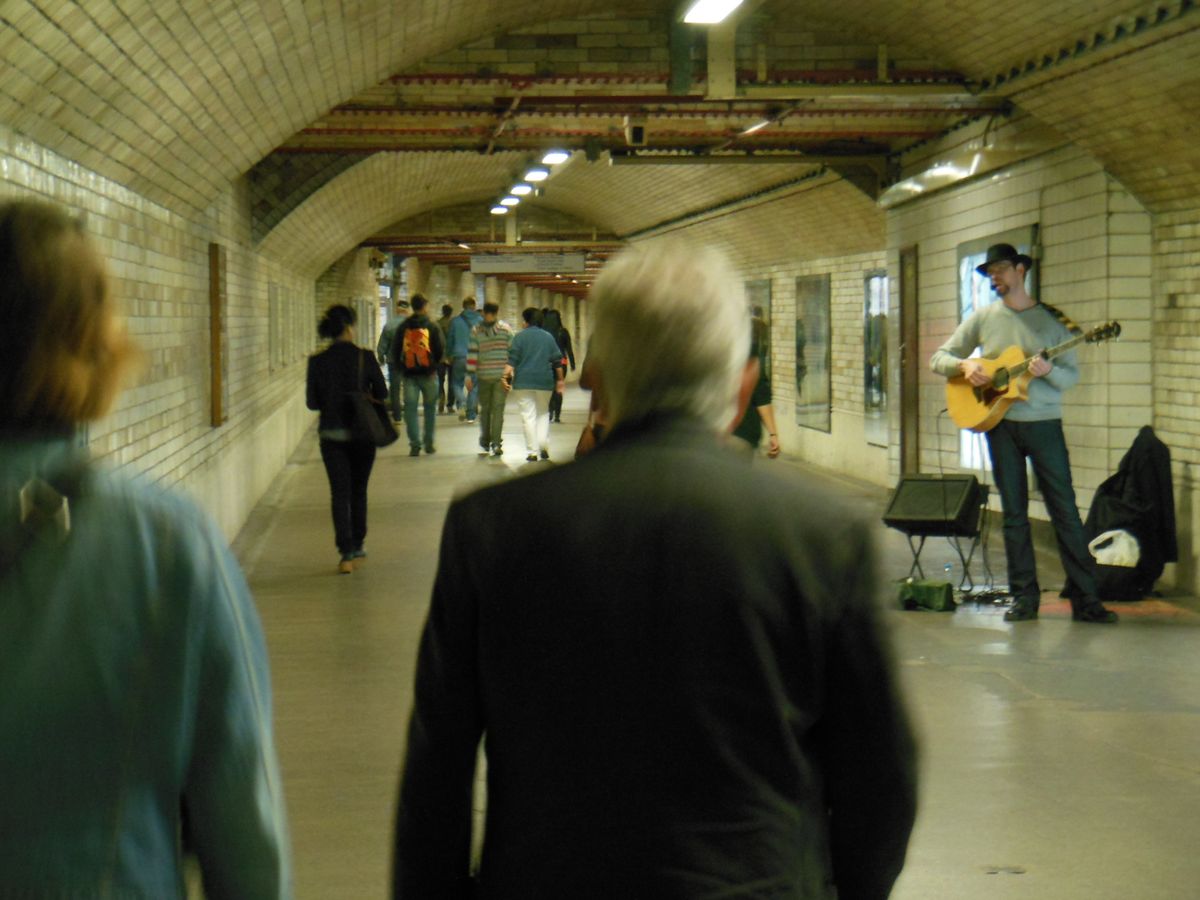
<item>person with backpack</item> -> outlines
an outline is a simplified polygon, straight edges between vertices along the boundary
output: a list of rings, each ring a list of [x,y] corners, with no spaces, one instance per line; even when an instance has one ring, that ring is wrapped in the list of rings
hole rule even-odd
[[[423,445],[427,455],[436,452],[434,441],[438,397],[437,370],[446,350],[440,327],[426,315],[427,300],[422,294],[416,294],[411,298],[412,312],[397,331],[391,352],[391,358],[398,369],[403,372],[405,409],[404,418],[410,449],[410,456],[419,456]],[[424,417],[424,439],[422,440],[417,403],[420,396]]]

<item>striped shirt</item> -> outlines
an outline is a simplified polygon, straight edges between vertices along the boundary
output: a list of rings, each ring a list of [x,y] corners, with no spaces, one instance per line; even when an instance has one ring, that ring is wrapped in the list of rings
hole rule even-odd
[[[482,322],[472,329],[468,340],[467,373],[476,377],[480,381],[491,381],[500,379],[508,362],[509,348],[513,339],[513,332],[510,326],[502,321],[497,321],[492,327]]]

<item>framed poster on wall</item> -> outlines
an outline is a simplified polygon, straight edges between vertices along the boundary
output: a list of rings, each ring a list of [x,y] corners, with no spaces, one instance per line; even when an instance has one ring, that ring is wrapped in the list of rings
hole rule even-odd
[[[215,243],[209,243],[210,366],[210,424],[214,427],[220,426],[229,418],[230,392],[228,365],[228,327],[227,252],[225,246]]]
[[[888,438],[888,344],[887,339],[888,321],[889,283],[886,270],[872,270],[864,274],[864,435],[868,443],[878,446],[886,446]]]
[[[796,425],[831,432],[831,345],[830,274],[799,277],[795,281],[796,297]]]

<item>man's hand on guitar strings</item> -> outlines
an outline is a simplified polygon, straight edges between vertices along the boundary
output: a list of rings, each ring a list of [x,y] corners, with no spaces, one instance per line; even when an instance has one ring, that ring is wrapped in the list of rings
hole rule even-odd
[[[1053,364],[1046,359],[1041,355],[1036,355],[1029,364],[1028,370],[1033,377],[1042,377],[1048,374],[1053,368]]]
[[[991,381],[991,376],[986,372],[982,363],[978,359],[968,358],[960,361],[959,366],[960,371],[964,378],[971,384],[977,387],[982,387],[988,385]]]

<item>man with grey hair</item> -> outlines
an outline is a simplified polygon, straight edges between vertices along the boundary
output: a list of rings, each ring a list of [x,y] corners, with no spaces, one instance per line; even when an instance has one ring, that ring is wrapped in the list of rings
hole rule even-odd
[[[869,526],[844,513],[816,485],[749,465],[727,436],[754,388],[758,363],[750,354],[750,321],[727,263],[709,251],[670,245],[628,250],[609,261],[592,290],[594,388],[611,429],[603,443],[580,461],[488,487],[451,504],[419,660],[395,833],[394,897],[538,897],[607,900],[618,897],[885,898],[901,868],[915,812],[915,751],[880,624]],[[472,788],[480,739],[487,755],[486,820],[479,871],[471,872]],[[556,567],[529,566],[528,542],[533,536]],[[556,573],[573,572],[569,586]]]

